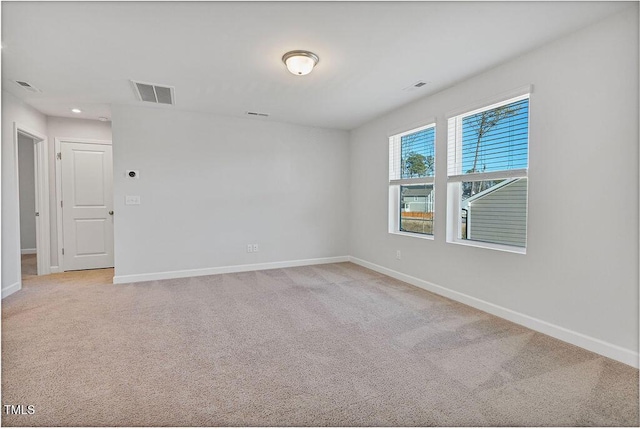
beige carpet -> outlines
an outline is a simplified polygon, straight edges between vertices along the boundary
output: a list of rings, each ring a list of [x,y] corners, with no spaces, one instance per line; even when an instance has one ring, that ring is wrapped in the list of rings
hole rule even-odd
[[[2,404],[35,405],[35,415],[2,416],[2,425],[93,426],[129,425],[277,426],[438,426],[638,426],[638,370],[349,263],[345,263],[122,285],[109,285],[113,270],[57,274],[28,280],[23,290],[2,301]]]
[[[21,265],[22,277],[23,279],[30,278],[30,276],[37,276],[37,254],[26,254],[21,256]]]

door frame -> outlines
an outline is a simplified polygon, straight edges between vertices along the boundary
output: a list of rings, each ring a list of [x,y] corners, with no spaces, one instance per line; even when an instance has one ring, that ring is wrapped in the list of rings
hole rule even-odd
[[[20,239],[19,168],[18,145],[18,135],[22,134],[34,140],[35,199],[36,205],[36,212],[40,215],[36,216],[36,242],[37,264],[37,275],[45,275],[51,273],[50,243],[49,172],[48,144],[46,135],[24,126],[17,122],[13,122],[13,143],[15,167],[15,177],[18,201],[17,206],[17,237],[18,268],[20,287],[22,286],[21,245]]]
[[[62,143],[78,143],[104,145],[112,145],[112,141],[108,140],[85,139],[79,138],[67,138],[57,137],[54,139],[55,145],[55,154],[56,192],[57,234],[57,238],[58,268],[59,272],[64,272],[64,258],[62,251],[64,244],[63,224],[62,195],[62,183],[61,160],[58,155],[62,152],[61,147]]]

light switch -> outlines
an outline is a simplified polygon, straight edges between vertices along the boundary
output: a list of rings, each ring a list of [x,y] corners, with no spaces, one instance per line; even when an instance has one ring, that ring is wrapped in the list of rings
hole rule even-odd
[[[140,196],[132,196],[129,195],[125,196],[125,205],[139,205],[141,204],[140,200]]]

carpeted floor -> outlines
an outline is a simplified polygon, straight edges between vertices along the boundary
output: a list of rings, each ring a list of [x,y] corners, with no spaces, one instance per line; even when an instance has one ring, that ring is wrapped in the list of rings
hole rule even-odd
[[[26,280],[23,290],[2,301],[2,404],[35,405],[35,415],[2,415],[2,425],[91,426],[218,426],[417,426],[638,426],[638,370],[349,263],[345,263],[119,285],[111,285],[112,269],[58,274]]]
[[[21,263],[22,279],[26,279],[37,275],[37,254],[25,254],[21,256]]]

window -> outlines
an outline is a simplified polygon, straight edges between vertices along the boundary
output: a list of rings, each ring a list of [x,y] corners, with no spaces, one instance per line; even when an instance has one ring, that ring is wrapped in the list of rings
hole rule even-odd
[[[414,234],[418,236],[433,237],[434,191],[435,163],[435,123],[389,137],[389,158],[390,162],[389,173],[389,232]]]
[[[447,241],[481,246],[524,253],[526,247],[529,131],[529,93],[493,105],[452,117],[448,119],[448,210]]]

